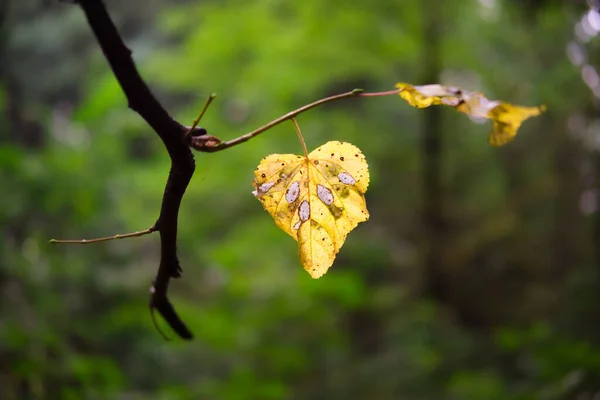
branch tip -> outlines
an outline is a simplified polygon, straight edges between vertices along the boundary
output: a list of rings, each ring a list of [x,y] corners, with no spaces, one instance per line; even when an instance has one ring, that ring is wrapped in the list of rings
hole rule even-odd
[[[160,328],[156,319],[154,311],[155,311],[154,307],[150,306],[150,311],[152,322],[155,328],[165,341],[169,341],[171,340]]]
[[[217,94],[213,93],[208,97],[208,98],[202,110],[194,122],[192,126],[188,131],[186,134],[186,138],[190,133],[190,132],[194,130],[197,126],[207,110],[209,106],[215,98]]]

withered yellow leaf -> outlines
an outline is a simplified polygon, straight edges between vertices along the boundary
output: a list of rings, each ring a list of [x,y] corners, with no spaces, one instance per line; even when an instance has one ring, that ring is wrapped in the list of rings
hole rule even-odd
[[[253,194],[261,201],[266,211],[272,216],[279,227],[298,242],[300,260],[305,270],[314,278],[318,278],[327,272],[344,242],[348,233],[361,222],[366,221],[369,217],[364,196],[369,183],[368,165],[362,152],[352,144],[338,141],[330,141],[311,152],[308,157],[290,154],[272,154],[263,159],[255,171],[254,188]]]
[[[455,87],[445,86],[437,84],[416,86],[405,83],[397,83],[396,87],[400,90],[399,95],[413,107],[424,108],[433,105],[445,105],[453,108],[460,112],[476,117],[487,118],[493,120],[493,128],[489,135],[489,143],[494,146],[500,146],[512,140],[516,135],[518,129],[526,119],[540,114],[545,110],[545,106],[533,107],[519,106],[497,100],[489,100],[481,93],[465,91]]]

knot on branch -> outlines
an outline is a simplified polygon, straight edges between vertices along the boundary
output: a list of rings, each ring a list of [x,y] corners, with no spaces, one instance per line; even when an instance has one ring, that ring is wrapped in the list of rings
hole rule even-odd
[[[218,138],[212,135],[208,135],[206,129],[199,127],[193,127],[184,137],[184,143],[189,147],[197,151],[204,152],[210,152],[220,147],[223,142]]]

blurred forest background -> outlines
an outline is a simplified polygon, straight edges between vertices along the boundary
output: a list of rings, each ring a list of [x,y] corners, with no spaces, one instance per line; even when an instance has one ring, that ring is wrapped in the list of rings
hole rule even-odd
[[[200,124],[222,139],[232,139],[312,100],[360,87],[368,91],[389,90],[398,82],[451,84],[517,104],[549,106],[545,115],[526,122],[514,142],[497,149],[487,145],[489,128],[447,109],[416,110],[397,97],[344,100],[310,111],[299,118],[309,149],[331,139],[350,141],[362,149],[371,167],[372,183],[366,197],[372,218],[352,232],[328,275],[313,281],[298,263],[296,242],[279,230],[251,193],[254,168],[266,154],[302,152],[290,122],[240,146],[214,154],[196,154],[197,170],[181,206],[179,248],[184,277],[172,283],[172,301],[197,338],[194,342],[164,341],[153,328],[148,311],[148,291],[159,262],[158,235],[86,246],[49,246],[49,238],[89,238],[144,229],[156,222],[170,161],[157,135],[130,109],[78,6],[56,1],[1,0],[0,9],[0,399],[600,399],[600,152],[599,4],[591,0],[379,0],[363,1],[187,0],[107,1],[107,6],[150,87],[181,123],[190,125],[210,93],[220,94]]]

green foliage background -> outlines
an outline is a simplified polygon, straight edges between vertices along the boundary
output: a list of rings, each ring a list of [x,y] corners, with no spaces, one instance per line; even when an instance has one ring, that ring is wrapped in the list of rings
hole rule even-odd
[[[423,165],[429,161],[421,143],[427,112],[410,108],[400,98],[351,99],[310,111],[299,118],[309,149],[334,138],[359,145],[370,163],[372,184],[366,196],[372,219],[352,232],[328,275],[313,281],[299,264],[295,242],[279,230],[250,193],[254,167],[270,152],[301,152],[292,125],[287,123],[227,152],[196,155],[197,171],[185,195],[180,216],[179,252],[185,276],[172,284],[173,301],[197,338],[193,343],[164,342],[153,329],[148,312],[148,290],[158,264],[158,236],[87,246],[49,246],[48,238],[88,238],[143,229],[155,223],[170,162],[158,137],[129,108],[80,11],[76,6],[13,0],[0,15],[0,229],[0,399],[591,399],[600,392],[600,255],[600,215],[598,210],[598,102],[568,47],[577,41],[575,25],[591,10],[585,2],[492,0],[257,1],[106,2],[146,80],[163,103],[181,123],[191,123],[210,92],[220,94],[201,123],[214,135],[229,140],[312,100],[360,87],[372,91],[392,89],[396,81],[424,84],[428,58],[439,58],[438,82],[459,86],[518,104],[549,106],[546,115],[526,122],[514,142],[498,149],[487,146],[488,125],[477,124],[450,110],[440,112],[443,227],[433,240],[423,229]],[[590,68],[598,65],[598,38],[583,43]],[[432,270],[424,266],[427,251],[437,251],[443,263]],[[433,24],[440,48],[424,39],[424,31]],[[443,281],[441,289],[430,291],[432,281]]]

